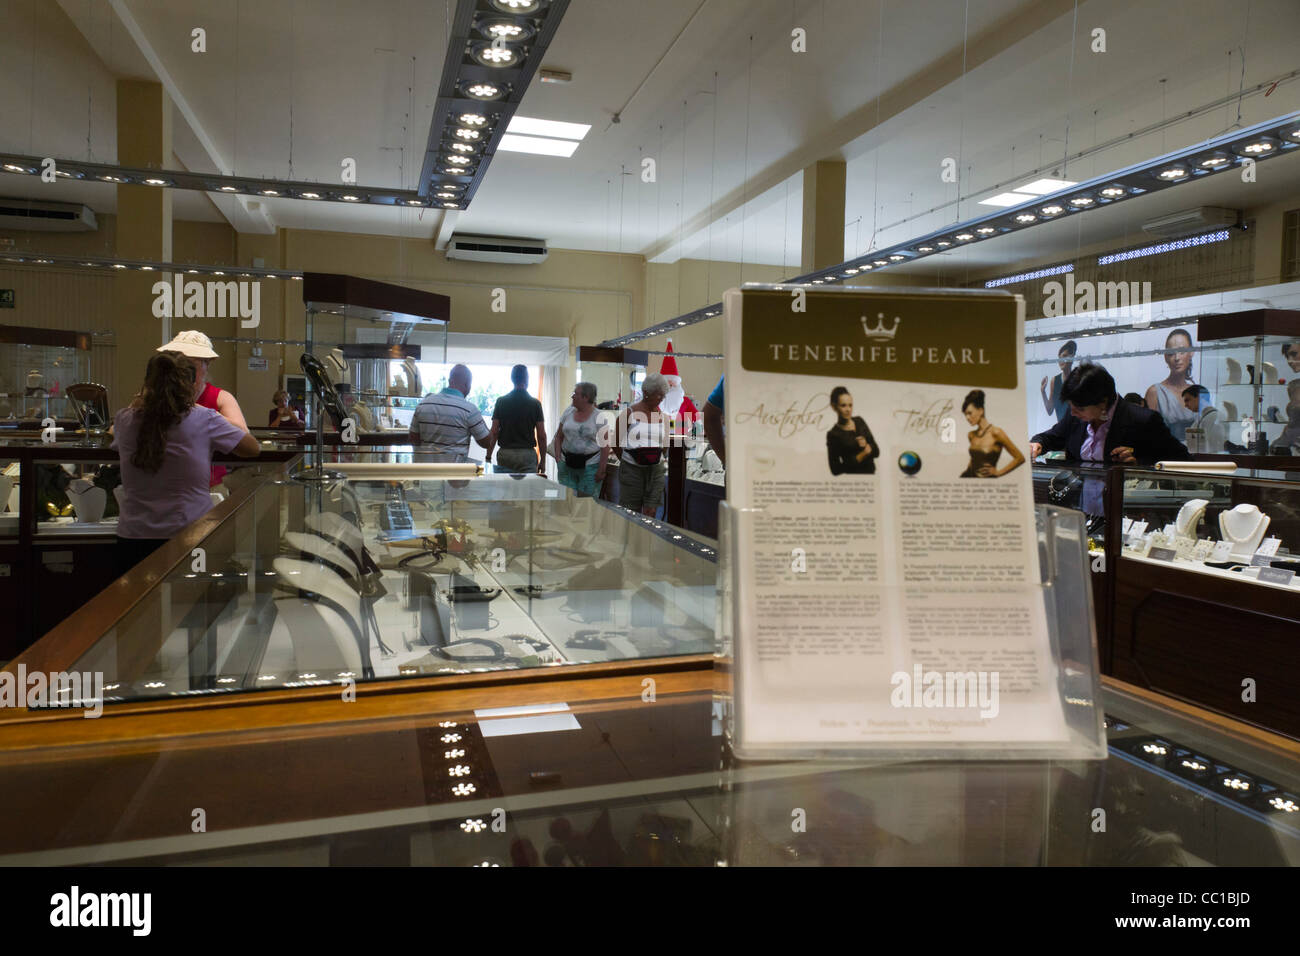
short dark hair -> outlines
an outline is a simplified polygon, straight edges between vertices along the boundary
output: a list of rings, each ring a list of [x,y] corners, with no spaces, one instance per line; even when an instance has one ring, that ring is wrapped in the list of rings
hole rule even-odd
[[[985,407],[985,394],[983,390],[976,389],[969,392],[962,403],[961,410],[964,413],[968,407],[973,406],[983,410]]]
[[[1194,384],[1185,388],[1181,394],[1183,398],[1193,395],[1197,396],[1198,400],[1203,398],[1207,400],[1210,396],[1209,390],[1204,385]]]
[[[528,380],[528,369],[526,365],[518,364],[512,367],[510,375],[512,383],[516,386],[523,386],[527,384]]]
[[[1137,392],[1129,392],[1122,397],[1125,401],[1134,405],[1141,406],[1145,405],[1143,398]]]
[[[830,403],[832,407],[836,406],[840,397],[850,392],[845,386],[837,386],[830,392]]]
[[[1284,357],[1289,359],[1290,355],[1290,350],[1294,348],[1300,348],[1300,340],[1287,343],[1282,343],[1281,350]]]
[[[1068,352],[1069,355],[1074,356],[1077,352],[1077,343],[1073,340],[1069,340],[1063,344],[1058,351],[1058,357]]]
[[[1061,397],[1063,401],[1079,406],[1087,406],[1105,403],[1109,405],[1118,397],[1113,376],[1100,365],[1085,362],[1071,370],[1063,382],[1061,390]]]

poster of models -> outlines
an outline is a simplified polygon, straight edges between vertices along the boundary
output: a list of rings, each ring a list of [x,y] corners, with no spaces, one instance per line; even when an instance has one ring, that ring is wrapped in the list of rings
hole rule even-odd
[[[1057,341],[1035,342],[1027,347],[1030,434],[1044,431],[1069,414],[1069,406],[1060,399],[1061,383],[1072,368],[1086,361],[1105,366],[1115,380],[1119,394],[1159,412],[1178,441],[1185,441],[1187,428],[1205,415],[1206,407],[1217,404],[1216,386],[1220,378],[1201,366],[1203,357],[1197,337],[1194,318],[1176,327],[1144,329],[1104,335],[1066,336]],[[1211,394],[1189,399],[1182,394],[1190,387],[1200,383]]]
[[[747,511],[736,522],[733,622],[736,659],[737,749],[743,755],[799,750],[951,748],[955,745],[1049,745],[1067,736],[1041,590],[1025,410],[1023,300],[1007,293],[972,291],[814,289],[748,285],[725,295],[728,504]]]

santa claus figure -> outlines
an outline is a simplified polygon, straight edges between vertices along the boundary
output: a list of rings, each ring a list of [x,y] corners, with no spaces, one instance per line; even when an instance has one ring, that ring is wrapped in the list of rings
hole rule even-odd
[[[698,410],[684,391],[673,352],[671,340],[667,342],[667,352],[661,366],[661,372],[668,384],[668,391],[660,405],[660,410],[670,421],[670,434],[689,435],[699,418]]]

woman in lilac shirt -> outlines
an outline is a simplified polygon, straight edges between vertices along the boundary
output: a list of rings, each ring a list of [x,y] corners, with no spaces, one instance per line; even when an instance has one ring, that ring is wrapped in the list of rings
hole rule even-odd
[[[213,451],[232,452],[241,457],[256,457],[261,449],[256,439],[212,409],[195,404],[196,370],[192,360],[180,353],[156,353],[147,364],[144,386],[131,405],[115,415],[113,448],[118,448],[124,494],[117,530],[117,540],[121,568],[132,567],[213,506],[208,487]]]

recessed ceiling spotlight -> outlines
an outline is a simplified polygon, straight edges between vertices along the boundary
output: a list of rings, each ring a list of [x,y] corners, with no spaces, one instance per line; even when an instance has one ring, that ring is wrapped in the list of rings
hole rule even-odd
[[[940,240],[936,242],[936,246],[940,248],[946,248],[951,246],[953,244],[949,241],[945,240]]]
[[[263,190],[262,189],[261,194],[267,196],[278,196],[280,195],[279,191],[271,189]]]
[[[84,173],[77,171],[71,171],[60,169],[56,169],[55,173],[58,178],[79,180],[84,178]]]
[[[458,142],[449,143],[449,146],[452,150],[463,153],[474,153],[475,147],[468,143]]]
[[[478,82],[468,84],[462,87],[464,93],[472,98],[486,100],[490,100],[498,98],[503,92],[502,87],[489,83]]]
[[[155,267],[148,265],[143,265],[139,267],[140,271],[153,271]]]
[[[973,234],[968,232],[964,232],[956,234],[954,238],[958,241],[968,241],[974,238]]]
[[[144,184],[155,186],[165,186],[170,184],[170,181],[162,178],[151,177],[143,180]]]
[[[1095,204],[1096,200],[1089,196],[1078,196],[1076,197],[1072,197],[1069,201],[1071,205],[1080,208],[1085,208]]]
[[[1221,168],[1232,163],[1232,159],[1225,151],[1216,151],[1212,153],[1196,160],[1196,165],[1202,169],[1211,170]]]
[[[1051,204],[1041,208],[1040,213],[1045,216],[1056,216],[1061,214],[1066,211],[1063,206],[1056,204]]]
[[[469,175],[473,171],[468,168],[447,167],[442,171],[448,175]]]
[[[985,235],[985,236],[994,234],[997,231],[994,227],[986,226],[976,228],[976,233],[980,235]]]
[[[119,184],[128,182],[128,180],[124,177],[115,176],[110,174],[106,174],[98,177],[101,181],[116,183],[120,183]]]
[[[468,126],[480,127],[487,125],[487,118],[481,114],[473,113],[463,113],[458,118],[459,122]]]
[[[520,59],[518,51],[505,44],[495,45],[491,43],[477,44],[472,50],[471,56],[483,65],[494,68],[504,68],[512,65]]]
[[[40,264],[52,264],[53,260],[46,258],[39,258],[31,260],[33,263]]]
[[[441,191],[436,194],[437,198],[446,199],[453,199],[458,198],[456,193],[447,191]]]
[[[863,264],[860,268],[861,271],[869,271],[874,268],[873,264]]]
[[[87,261],[83,261],[80,265],[87,267],[98,267],[98,263],[91,262]]]
[[[225,185],[220,187],[219,186],[219,190],[225,192],[238,192],[238,187],[233,186],[229,185]]]
[[[1277,142],[1269,137],[1260,137],[1239,147],[1238,151],[1249,156],[1256,156],[1269,154],[1277,150],[1278,146]]]
[[[447,162],[453,165],[460,166],[465,166],[470,165],[472,161],[464,156],[452,155],[446,158]]]
[[[1157,178],[1164,181],[1173,182],[1180,181],[1187,178],[1189,174],[1187,169],[1180,165],[1173,165],[1161,169],[1157,174]]]
[[[475,141],[481,138],[481,133],[479,130],[467,128],[458,128],[454,130],[454,135],[459,139],[471,141]]]
[[[5,163],[2,168],[8,172],[19,174],[31,174],[35,172],[35,168],[12,163]]]
[[[478,32],[492,40],[510,41],[515,43],[528,39],[533,33],[532,28],[525,22],[507,19],[492,19],[480,21],[477,26]]]
[[[929,253],[934,251],[935,247],[928,245],[917,246],[917,253]]]
[[[111,268],[118,269],[126,269],[127,267],[126,265],[119,263],[113,263]]]
[[[301,192],[300,197],[306,199],[320,199],[320,194],[315,192]]]
[[[417,199],[409,199],[405,200],[405,204],[409,206],[418,206],[423,204],[421,200]]]
[[[906,258],[904,255],[895,253],[888,256],[889,261],[895,262],[904,260]]]
[[[1128,193],[1123,187],[1115,186],[1103,187],[1099,192],[1105,198],[1113,200],[1122,198]]]
[[[1033,214],[1023,212],[1016,215],[1014,219],[1017,223],[1024,224],[1032,223],[1037,221],[1037,217]]]
[[[361,201],[362,197],[352,194],[344,194],[339,197],[344,201],[353,202]]]
[[[502,12],[518,14],[530,14],[540,9],[542,5],[542,0],[491,0],[491,5]]]

